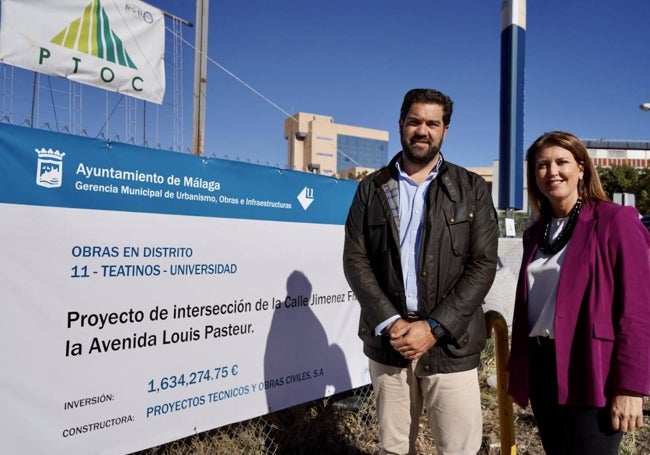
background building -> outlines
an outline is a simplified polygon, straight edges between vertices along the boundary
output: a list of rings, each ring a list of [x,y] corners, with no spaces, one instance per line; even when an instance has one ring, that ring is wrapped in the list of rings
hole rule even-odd
[[[299,112],[285,120],[284,135],[288,142],[288,168],[344,178],[352,178],[361,173],[379,168],[388,162],[388,145],[389,135],[387,131],[333,123],[333,117]]]
[[[591,158],[596,166],[605,167],[616,165],[628,165],[637,169],[650,167],[650,142],[646,141],[629,141],[600,139],[598,140],[582,140],[588,150]]]

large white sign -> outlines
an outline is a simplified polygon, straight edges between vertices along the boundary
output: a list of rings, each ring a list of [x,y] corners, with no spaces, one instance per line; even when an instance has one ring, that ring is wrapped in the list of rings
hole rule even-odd
[[[342,274],[343,223],[355,184],[309,174],[114,144],[109,148],[101,141],[0,124],[0,238],[2,254],[0,269],[0,342],[2,346],[0,377],[0,453],[49,454],[128,453],[367,384],[367,362],[357,335],[358,305]]]
[[[162,103],[165,89],[164,56],[164,17],[161,11],[139,0],[2,0],[2,14],[0,26],[0,61],[30,70],[68,78],[72,80],[157,103]]]

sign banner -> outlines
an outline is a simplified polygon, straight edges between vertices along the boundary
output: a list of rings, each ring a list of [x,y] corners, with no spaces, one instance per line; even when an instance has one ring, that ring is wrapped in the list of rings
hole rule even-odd
[[[0,237],[2,256],[0,267],[0,363],[0,452],[16,454],[49,453],[56,454],[129,453],[368,384],[368,365],[356,332],[360,308],[342,273],[342,255],[345,217],[357,183],[245,163],[160,151],[0,123]]]
[[[165,29],[163,12],[139,0],[2,0],[2,15],[0,23],[0,62],[47,74],[65,77],[75,81],[157,103],[162,103],[165,89],[164,56]]]

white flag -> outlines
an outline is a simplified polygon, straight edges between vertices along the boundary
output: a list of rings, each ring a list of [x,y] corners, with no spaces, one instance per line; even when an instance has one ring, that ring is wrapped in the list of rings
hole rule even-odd
[[[0,25],[0,62],[39,72],[68,78],[72,80],[157,103],[162,103],[165,87],[164,58],[164,17],[161,11],[139,0],[2,0],[2,13]]]

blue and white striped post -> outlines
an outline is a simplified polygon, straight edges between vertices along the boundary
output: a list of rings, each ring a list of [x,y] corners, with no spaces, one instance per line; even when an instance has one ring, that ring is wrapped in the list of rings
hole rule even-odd
[[[502,24],[501,39],[501,74],[500,97],[499,185],[498,205],[499,209],[522,209],[523,185],[523,127],[525,52],[526,0],[502,0],[501,5],[501,20]]]

